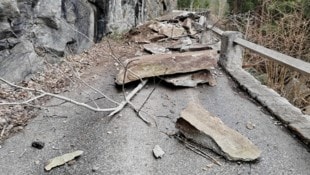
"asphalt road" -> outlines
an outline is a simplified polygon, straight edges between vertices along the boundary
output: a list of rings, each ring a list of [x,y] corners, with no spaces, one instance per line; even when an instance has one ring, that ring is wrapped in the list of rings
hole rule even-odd
[[[42,111],[39,116],[32,120],[25,130],[5,141],[0,150],[0,175],[39,175],[48,174],[52,175],[69,174],[75,175],[96,174],[139,174],[144,175],[161,174],[165,175],[212,174],[226,175],[237,174],[266,174],[273,175],[284,174],[305,175],[310,174],[310,153],[303,144],[290,133],[285,127],[278,125],[276,120],[257,105],[245,94],[241,92],[227,75],[223,74],[217,78],[218,84],[215,88],[207,85],[201,85],[196,88],[173,88],[161,83],[155,90],[143,108],[143,113],[146,118],[154,123],[156,121],[157,126],[149,127],[129,108],[125,108],[120,114],[112,118],[106,117],[108,113],[97,113],[70,104],[66,104]],[[176,132],[175,122],[181,112],[191,100],[198,101],[208,110],[222,119],[224,123],[247,137],[263,151],[260,160],[254,163],[229,162],[207,150],[206,151],[221,162],[222,166],[215,165],[208,167],[212,162],[189,150],[176,139],[167,135]],[[115,71],[101,69],[96,72],[97,77],[87,79],[92,85],[102,90],[115,99],[121,101],[123,97],[121,91],[116,90],[113,81]],[[53,169],[49,172],[44,172],[44,163],[51,158],[76,150],[83,150],[84,154],[70,166],[66,165]],[[89,88],[78,88],[64,95],[83,101],[89,101],[87,96],[96,97],[99,95],[90,92]],[[150,81],[148,85],[134,98],[133,103],[140,106],[154,88],[154,83]],[[152,154],[152,150],[155,145],[159,145],[166,153],[162,159],[155,159]],[[37,139],[46,143],[42,151],[31,147],[31,143]],[[97,100],[98,105],[108,107],[114,106],[110,103],[103,100]],[[248,122],[255,124],[255,129],[250,130],[245,127]],[[57,103],[57,99],[50,102]],[[82,98],[81,95],[89,94]]]

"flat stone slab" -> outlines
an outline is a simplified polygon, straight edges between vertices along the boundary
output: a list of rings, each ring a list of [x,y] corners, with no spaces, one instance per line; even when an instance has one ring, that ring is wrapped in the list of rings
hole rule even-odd
[[[208,70],[212,69],[217,66],[217,61],[218,53],[213,50],[208,50],[204,51],[194,52],[178,53],[172,54],[150,55],[146,55],[126,60],[124,64],[127,65],[127,71],[125,71],[125,68],[122,68],[116,77],[116,81],[115,82],[119,85],[125,84],[134,81],[145,78],[158,76],[175,74],[180,73],[186,73],[193,72],[201,70]]]
[[[155,22],[151,24],[150,23],[149,28],[155,31],[168,37],[174,38],[176,37],[180,37],[186,35],[187,32],[186,31],[183,27],[174,25],[173,24],[165,23]]]
[[[198,84],[209,83],[210,86],[216,86],[216,84],[217,84],[215,79],[211,72],[207,70],[203,70],[197,72],[188,74],[174,75],[168,76],[164,78],[165,81],[172,84],[176,86],[191,87],[196,87]]]
[[[249,139],[241,135],[241,134],[225,125],[219,118],[214,116],[200,105],[193,102],[190,102],[188,106],[181,113],[181,117],[177,121],[176,126],[180,131],[186,138],[191,139],[195,142],[204,146],[223,156],[229,160],[236,161],[251,161],[255,160],[260,157],[261,152]]]
[[[143,46],[145,51],[146,50],[148,52],[149,52],[153,54],[163,54],[167,52],[169,50],[164,47],[153,43],[149,43],[151,44],[144,44]]]

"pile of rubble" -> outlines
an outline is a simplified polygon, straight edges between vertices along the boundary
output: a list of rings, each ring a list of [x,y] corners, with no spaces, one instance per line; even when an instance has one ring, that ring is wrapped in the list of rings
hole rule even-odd
[[[142,86],[137,86],[137,90],[133,90],[120,105],[120,108],[116,108],[111,114],[117,113],[128,103],[133,107],[129,101],[141,88],[145,85],[148,78],[157,77],[175,86],[190,87],[196,87],[198,84],[207,83],[211,86],[216,86],[216,69],[219,56],[219,51],[220,42],[207,30],[206,26],[208,22],[206,16],[183,12],[179,12],[168,16],[164,16],[154,21],[148,22],[133,29],[126,34],[128,42],[138,44],[142,50],[137,51],[134,57],[123,61],[115,57],[120,67],[118,74],[116,76],[115,83],[119,85],[124,85],[136,81],[141,81]],[[177,120],[176,125],[182,135],[177,135],[176,138],[180,138],[185,137],[186,141],[194,142],[213,151],[229,160],[236,161],[252,161],[259,158],[261,152],[250,140],[234,130],[225,125],[220,119],[210,113],[197,103],[190,102],[185,110],[180,112],[180,118]],[[76,151],[51,159],[45,167],[46,172],[55,167],[60,166],[82,155],[84,151]],[[47,87],[52,87],[53,93],[61,93],[65,87],[69,86],[65,80],[58,82],[50,82],[43,76],[35,80],[42,83],[48,83]],[[162,158],[165,153],[157,144],[153,150],[154,158]],[[24,94],[27,92],[22,91],[17,95],[28,97],[32,97],[37,94]],[[8,99],[5,95],[10,93],[0,93],[0,99]],[[73,77],[73,72],[64,68],[62,70]],[[0,140],[4,133],[7,129],[3,127],[0,136]],[[0,121],[0,125],[7,125],[8,121]],[[30,83],[23,85],[26,87],[31,87],[35,85]],[[0,117],[7,114],[0,109]],[[185,144],[192,149],[192,146],[187,143]],[[44,143],[42,146],[37,149],[43,149]],[[214,160],[216,164],[220,165],[220,163]],[[112,52],[110,56],[114,56]]]
[[[124,62],[122,67],[116,77],[116,84],[123,85],[131,82],[154,77],[158,77],[163,80],[176,86],[190,87],[194,87],[202,83],[208,83],[211,87],[216,85],[216,77],[213,72],[217,66],[219,54],[218,50],[220,44],[206,29],[207,17],[191,13],[184,13],[161,18],[155,21],[152,21],[131,30],[127,35],[127,39],[131,42],[139,44],[146,54],[138,52],[136,57],[128,59]],[[229,160],[238,161],[251,161],[255,160],[260,156],[261,152],[251,141],[236,131],[227,126],[217,117],[210,113],[197,103],[190,102],[187,108],[182,111],[179,118],[176,123],[176,126],[185,138],[210,149]],[[165,152],[158,146],[153,150],[155,158],[161,158]]]
[[[194,87],[202,83],[208,83],[212,86],[216,86],[216,81],[213,73],[212,72],[217,65],[218,57],[219,56],[218,51],[220,43],[210,32],[206,30],[207,20],[207,16],[198,15],[193,13],[183,12],[177,12],[152,21],[148,22],[133,29],[126,34],[127,39],[131,42],[140,44],[144,51],[152,55],[142,55],[143,53],[139,52],[136,54],[138,57],[126,60],[124,67],[117,76],[116,83],[120,85],[144,78],[153,77],[159,77],[167,82],[177,86]]]

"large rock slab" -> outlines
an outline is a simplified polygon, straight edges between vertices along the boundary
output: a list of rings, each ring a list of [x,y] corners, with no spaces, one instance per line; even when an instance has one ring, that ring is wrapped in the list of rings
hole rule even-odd
[[[241,135],[241,134],[225,125],[220,119],[214,116],[200,105],[193,102],[190,102],[188,106],[181,113],[181,117],[177,121],[176,126],[181,132],[186,137],[193,140],[193,141],[206,147],[223,156],[229,160],[236,161],[252,161],[260,157],[261,152],[249,139]]]
[[[213,50],[209,50],[205,51],[195,52],[177,53],[173,54],[149,55],[143,56],[130,59],[125,61],[125,65],[127,65],[127,72],[124,67],[121,69],[116,78],[116,83],[119,85],[138,80],[143,78],[154,77],[164,75],[169,75],[173,74],[182,73],[195,72],[193,71],[212,69],[217,66],[217,61],[218,53]]]

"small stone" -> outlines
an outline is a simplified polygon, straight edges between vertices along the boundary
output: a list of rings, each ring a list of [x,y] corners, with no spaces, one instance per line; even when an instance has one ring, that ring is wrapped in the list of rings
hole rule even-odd
[[[112,131],[108,131],[107,134],[112,134]]]
[[[249,121],[246,125],[246,128],[250,130],[256,129],[255,128],[255,124],[254,124],[250,122]]]
[[[209,168],[212,168],[214,164],[212,162],[211,164],[209,164],[205,167]]]
[[[32,142],[31,146],[37,149],[43,149],[43,148],[45,145],[45,143],[40,141],[35,141],[33,142]]]
[[[155,145],[155,147],[153,149],[153,154],[156,159],[161,158],[162,158],[162,157],[165,153],[159,145]]]
[[[41,164],[40,163],[39,159],[38,161],[37,159],[34,163],[37,165]]]
[[[97,166],[93,166],[92,168],[92,172],[95,172],[99,170],[99,167]]]

